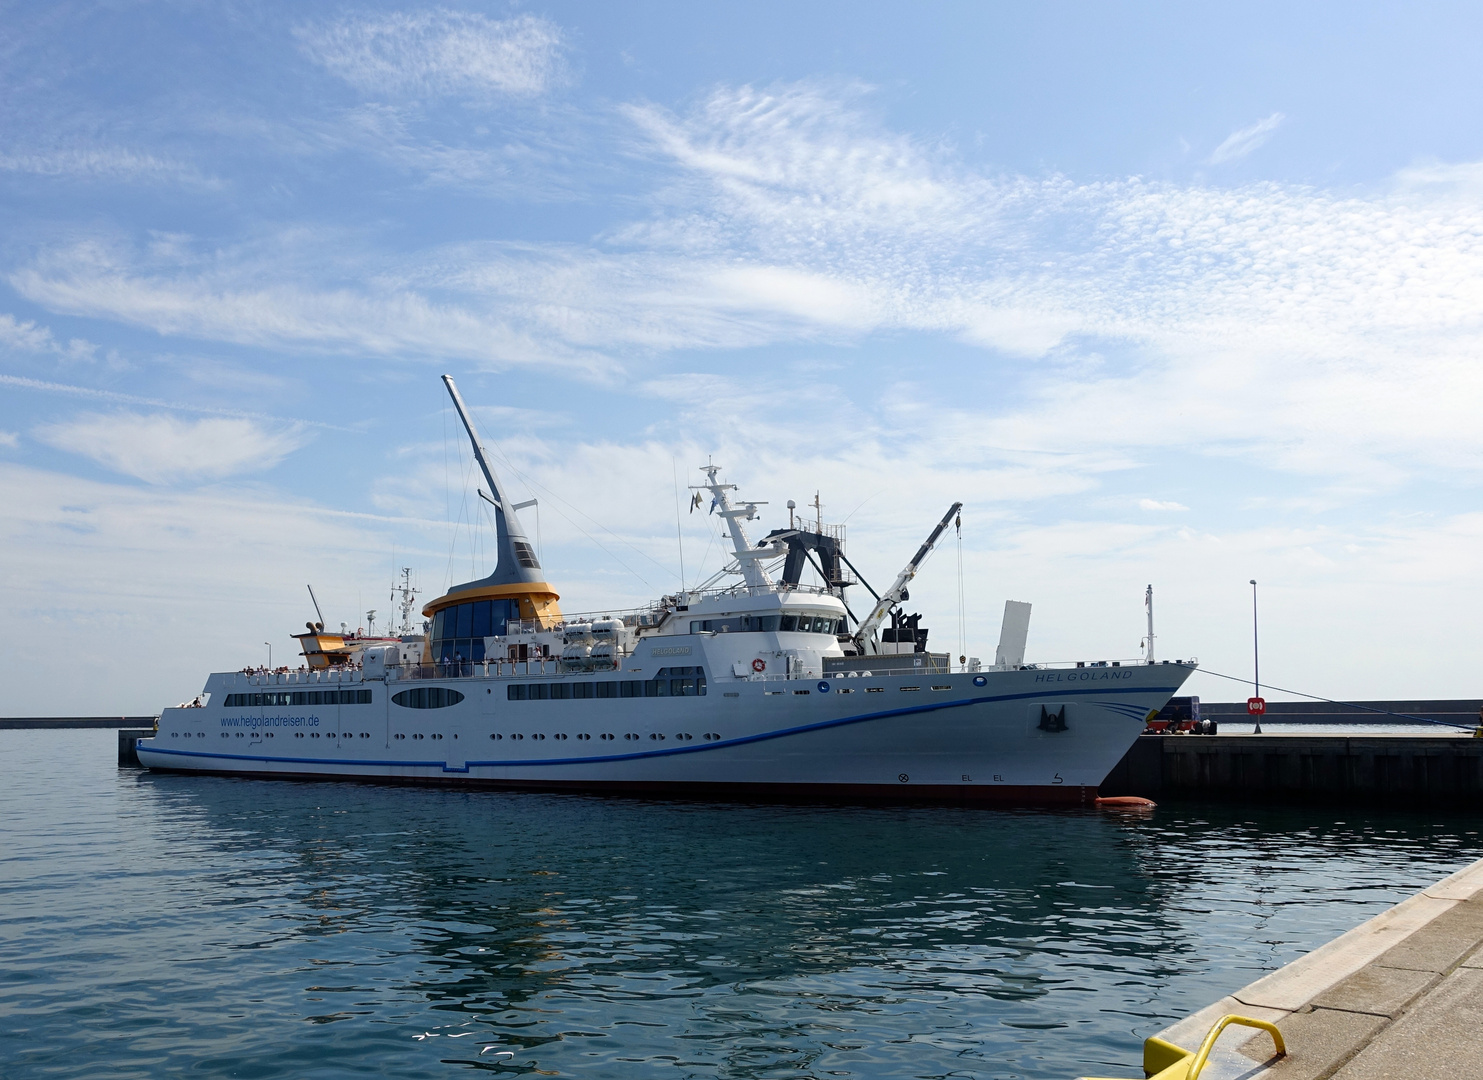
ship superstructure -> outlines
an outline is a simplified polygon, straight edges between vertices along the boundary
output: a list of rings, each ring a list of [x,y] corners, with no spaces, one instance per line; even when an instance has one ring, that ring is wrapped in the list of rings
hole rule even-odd
[[[754,543],[748,529],[762,503],[739,498],[712,463],[695,491],[723,521],[731,558],[711,580],[631,611],[565,616],[451,377],[443,377],[489,490],[498,557],[490,576],[455,586],[423,607],[426,633],[379,638],[326,635],[321,620],[299,635],[307,665],[298,671],[220,673],[209,676],[199,707],[163,710],[155,737],[138,743],[140,762],[159,769],[497,786],[834,797],[917,797],[1034,802],[1085,802],[1143,728],[1194,670],[1194,662],[1026,665],[1023,658],[1030,606],[1009,602],[995,665],[929,652],[919,616],[906,615],[907,585],[962,505],[955,503],[888,589],[875,593],[863,617],[845,600],[845,589],[866,582],[846,557],[843,529],[797,520]],[[819,584],[803,584],[805,566],[816,569]]]

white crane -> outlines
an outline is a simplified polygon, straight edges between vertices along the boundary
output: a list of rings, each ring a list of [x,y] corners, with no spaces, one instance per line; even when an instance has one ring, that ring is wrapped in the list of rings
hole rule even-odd
[[[962,506],[962,502],[955,502],[916,553],[898,575],[891,587],[879,596],[875,605],[868,616],[861,622],[855,634],[855,640],[863,654],[876,655],[879,651],[879,643],[876,637],[876,631],[895,606],[909,598],[906,586]]]

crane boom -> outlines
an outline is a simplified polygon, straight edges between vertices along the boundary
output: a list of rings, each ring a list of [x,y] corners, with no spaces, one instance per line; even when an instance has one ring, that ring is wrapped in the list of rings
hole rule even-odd
[[[915,575],[918,569],[954,517],[961,510],[962,502],[955,502],[888,589],[880,595],[870,613],[856,631],[855,640],[863,652],[873,651],[876,646],[875,635],[877,629],[893,608],[903,600],[906,592],[905,586]]]

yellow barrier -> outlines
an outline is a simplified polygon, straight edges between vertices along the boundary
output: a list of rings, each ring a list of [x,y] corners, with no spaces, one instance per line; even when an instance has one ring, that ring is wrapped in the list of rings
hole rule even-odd
[[[1144,1071],[1149,1080],[1197,1080],[1205,1066],[1219,1036],[1230,1025],[1244,1026],[1266,1031],[1273,1037],[1277,1056],[1285,1056],[1286,1050],[1282,1035],[1276,1026],[1266,1021],[1232,1014],[1222,1017],[1212,1028],[1196,1051],[1192,1052],[1156,1037],[1150,1037],[1144,1044]],[[1081,1080],[1105,1080],[1105,1078],[1081,1078]]]

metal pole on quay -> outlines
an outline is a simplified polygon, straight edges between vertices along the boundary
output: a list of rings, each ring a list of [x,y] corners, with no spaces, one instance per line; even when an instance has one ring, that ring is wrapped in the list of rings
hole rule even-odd
[[[1253,703],[1261,703],[1259,670],[1258,608],[1257,603],[1257,582],[1254,578],[1249,582],[1252,587],[1253,603],[1253,642],[1254,664],[1254,694]],[[1253,734],[1258,735],[1262,734],[1261,725],[1261,709],[1252,713],[1255,719]]]

